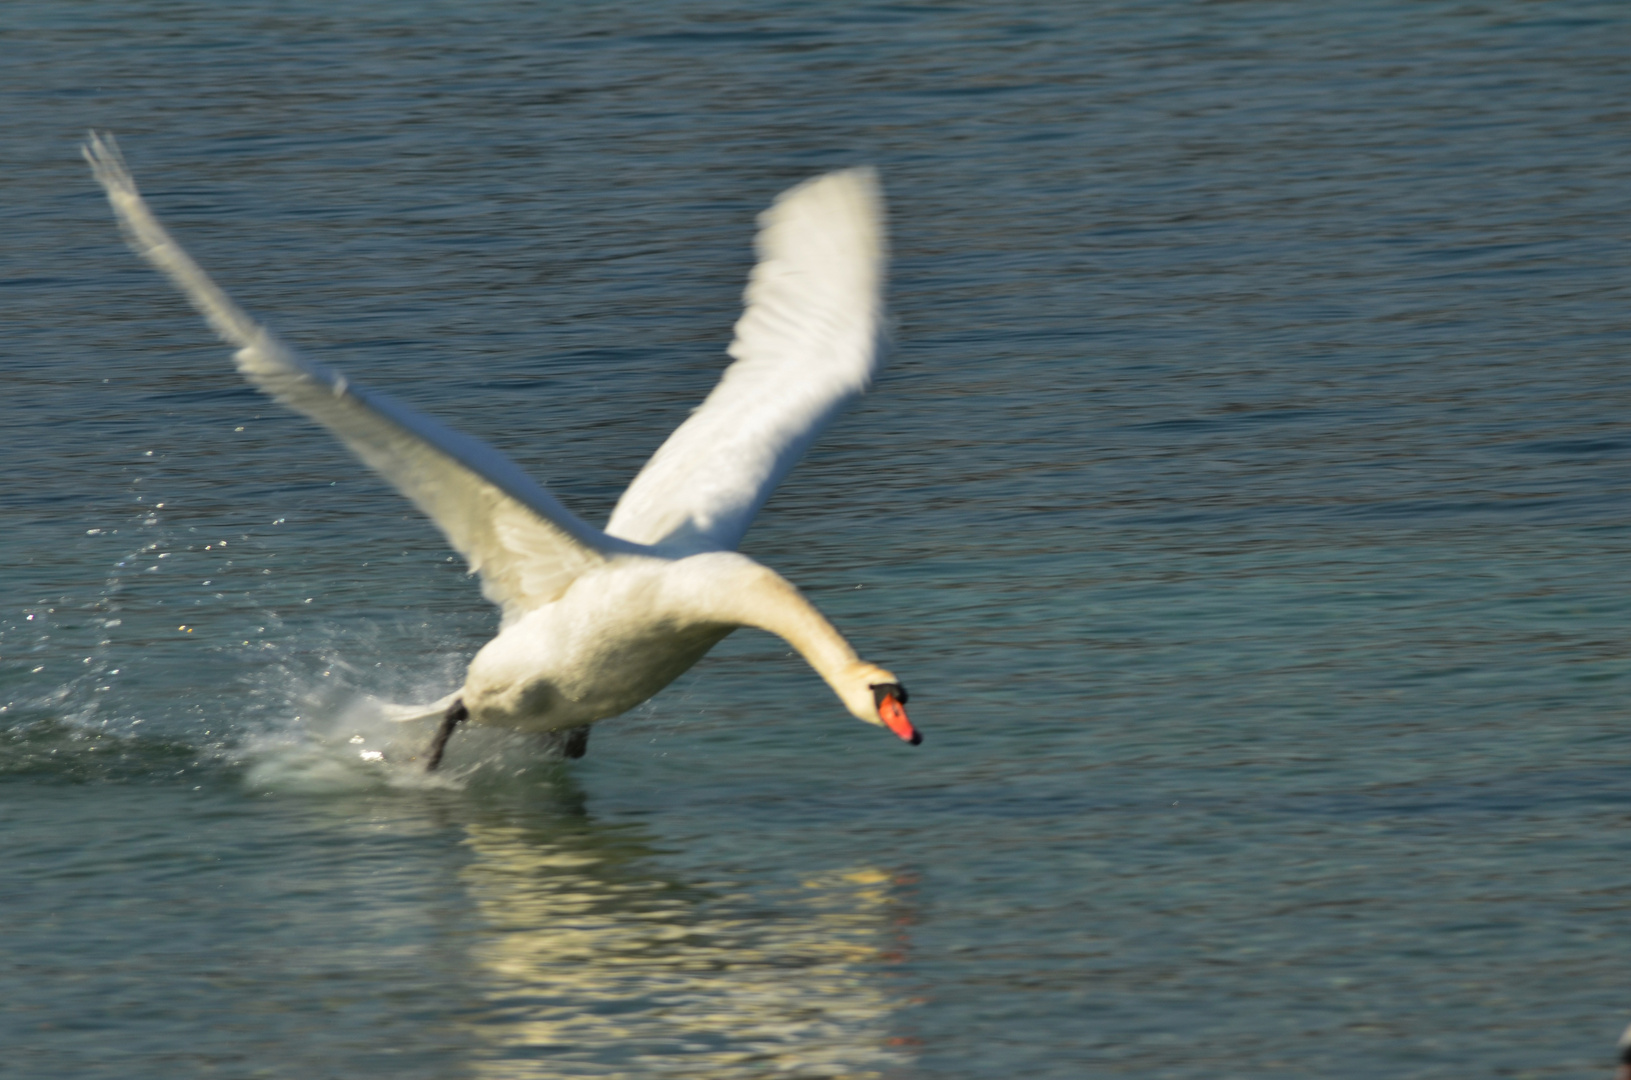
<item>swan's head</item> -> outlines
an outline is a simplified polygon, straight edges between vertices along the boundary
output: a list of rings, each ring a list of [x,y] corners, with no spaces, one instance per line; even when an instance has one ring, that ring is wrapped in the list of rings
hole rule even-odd
[[[908,719],[904,708],[908,695],[904,687],[892,673],[873,665],[863,663],[854,668],[842,694],[845,704],[856,717],[868,723],[884,727],[914,745],[921,743],[922,737]]]

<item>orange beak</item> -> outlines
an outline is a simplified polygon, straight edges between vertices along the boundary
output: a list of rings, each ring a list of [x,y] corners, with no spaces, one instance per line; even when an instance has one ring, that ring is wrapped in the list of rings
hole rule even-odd
[[[914,745],[921,744],[922,736],[912,725],[898,699],[892,693],[884,696],[878,706],[878,712],[885,725],[900,738]]]

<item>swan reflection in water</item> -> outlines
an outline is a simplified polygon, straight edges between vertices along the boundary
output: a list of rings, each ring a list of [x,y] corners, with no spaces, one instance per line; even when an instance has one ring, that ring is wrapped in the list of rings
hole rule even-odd
[[[905,1000],[880,972],[904,953],[904,927],[910,920],[898,877],[870,866],[811,876],[780,889],[727,883],[683,884],[652,873],[653,852],[637,826],[612,827],[557,817],[544,824],[535,817],[467,823],[467,844],[474,857],[462,875],[486,930],[470,951],[488,1001],[469,1018],[489,1052],[473,1066],[479,1076],[511,1078],[593,1075],[732,1077],[864,1077],[897,1070],[913,1056],[891,1020]]]

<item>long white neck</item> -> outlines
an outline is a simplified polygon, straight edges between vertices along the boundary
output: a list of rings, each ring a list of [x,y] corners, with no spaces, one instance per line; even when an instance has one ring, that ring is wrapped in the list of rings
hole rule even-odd
[[[694,610],[705,611],[709,620],[762,629],[781,637],[797,650],[857,717],[875,723],[876,710],[869,683],[895,682],[893,675],[861,660],[840,633],[792,584],[766,567],[734,553],[714,553],[694,558],[706,561],[706,570],[696,578],[704,593],[692,593]]]
[[[757,564],[751,564],[751,571],[731,575],[734,579],[715,599],[717,609],[732,622],[765,630],[784,639],[835,689],[859,661],[853,649],[826,618],[798,589],[775,572]]]

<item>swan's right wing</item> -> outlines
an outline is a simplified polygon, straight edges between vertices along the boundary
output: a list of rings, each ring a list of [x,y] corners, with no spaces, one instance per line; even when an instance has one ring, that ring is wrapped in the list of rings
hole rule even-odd
[[[174,241],[147,208],[111,139],[92,135],[84,151],[133,248],[177,284],[223,339],[239,348],[234,359],[240,371],[261,390],[326,427],[430,517],[481,580],[484,596],[502,608],[505,622],[559,597],[580,574],[615,552],[640,550],[637,546],[612,539],[582,522],[505,456],[485,443],[453,430],[395,400],[348,382],[342,375],[306,359],[244,313]]]
[[[655,453],[621,498],[606,529],[610,535],[639,543],[733,550],[774,488],[843,406],[866,390],[878,362],[883,328],[883,290],[886,247],[882,193],[873,169],[861,168],[821,176],[784,192],[760,218],[758,255],[729,353],[734,360],[710,395]]]

